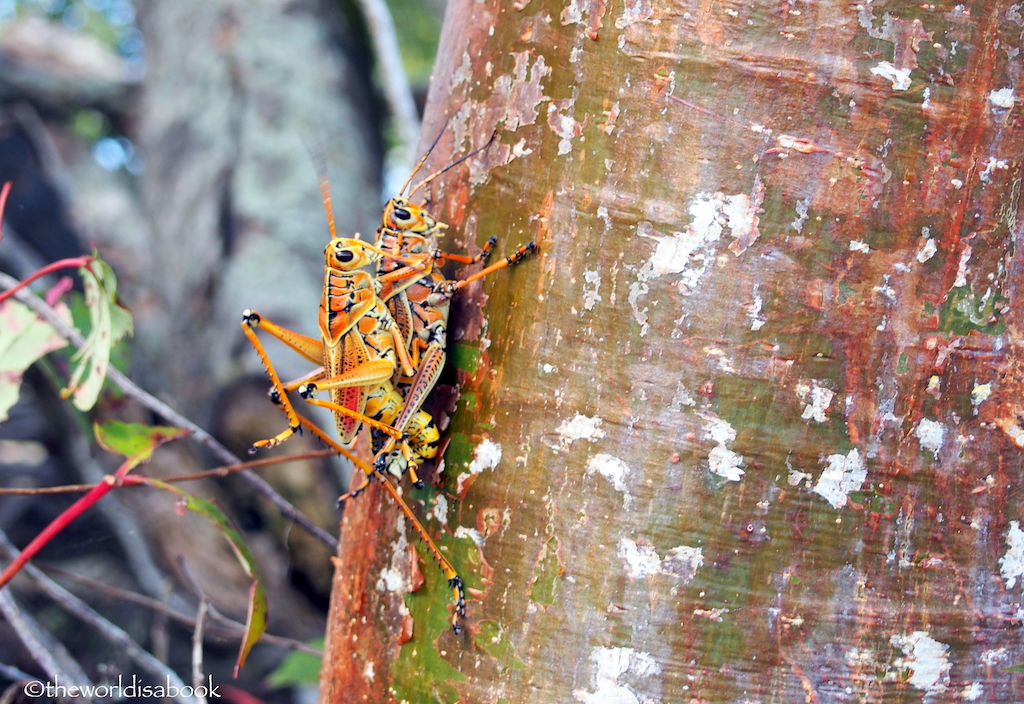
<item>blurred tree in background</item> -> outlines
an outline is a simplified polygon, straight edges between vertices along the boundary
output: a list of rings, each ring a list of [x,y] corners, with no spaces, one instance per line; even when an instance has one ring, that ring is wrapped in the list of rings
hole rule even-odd
[[[97,249],[118,274],[122,299],[135,317],[135,338],[115,352],[115,362],[144,387],[204,426],[238,455],[256,439],[278,433],[285,420],[266,398],[266,375],[238,327],[241,311],[250,307],[293,329],[314,335],[322,277],[322,249],[329,235],[318,188],[320,163],[326,164],[340,233],[371,233],[379,222],[384,158],[395,144],[362,10],[350,2],[44,0],[0,3],[0,181],[13,181],[0,248],[0,269],[20,279],[47,262]],[[200,520],[179,517],[168,498],[134,490],[109,496],[44,551],[41,561],[159,601],[179,612],[194,614],[197,588],[228,616],[244,621],[248,582],[215,529]],[[185,486],[226,506],[260,560],[272,603],[270,632],[305,641],[321,637],[332,568],[330,547],[295,526],[248,485],[234,477]],[[0,484],[27,488],[94,482],[116,462],[91,444],[90,422],[55,397],[67,372],[65,354],[28,373],[20,402],[0,429]],[[189,671],[191,627],[93,587],[72,588],[181,674]],[[316,459],[280,464],[261,472],[277,491],[331,535],[338,530],[334,502],[347,476],[338,462]],[[418,95],[424,96],[440,24],[441,7],[410,3],[395,8],[405,61]],[[123,655],[57,611],[51,629],[96,682],[133,670]],[[0,496],[0,528],[22,546],[75,497]],[[162,449],[146,471],[156,475],[180,474],[221,463],[200,446],[182,443]],[[261,680],[282,661],[284,647],[257,646],[239,684],[275,701],[288,701],[287,690],[274,695]],[[220,682],[228,679],[238,639],[210,630],[205,664]],[[161,420],[129,398],[111,392],[90,416],[152,423]],[[0,621],[0,663],[41,675],[17,637]],[[307,372],[302,360],[271,344],[285,376]],[[48,603],[22,579],[14,591],[32,607]],[[289,453],[321,447],[307,436],[280,450]],[[404,179],[407,156],[396,161]]]

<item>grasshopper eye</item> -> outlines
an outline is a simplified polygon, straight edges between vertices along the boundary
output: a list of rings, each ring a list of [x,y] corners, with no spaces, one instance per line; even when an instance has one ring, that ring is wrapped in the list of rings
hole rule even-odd
[[[336,253],[336,258],[342,263],[347,263],[352,261],[355,257],[354,253],[348,250],[342,250]]]
[[[393,214],[396,219],[402,221],[407,221],[411,220],[411,215],[408,210],[401,208],[396,208],[393,210]]]

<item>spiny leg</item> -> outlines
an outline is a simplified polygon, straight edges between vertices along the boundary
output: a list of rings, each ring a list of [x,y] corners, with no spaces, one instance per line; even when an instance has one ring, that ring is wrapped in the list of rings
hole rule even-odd
[[[492,235],[487,241],[479,254],[472,256],[457,255],[436,250],[432,255],[435,260],[444,260],[451,261],[467,265],[475,264],[488,258],[497,242],[497,236]]]
[[[386,477],[375,472],[371,466],[351,453],[332,439],[310,421],[299,416],[300,421],[322,440],[362,470],[367,477],[376,473],[387,492],[395,502],[420,538],[426,545],[428,551],[438,563],[452,591],[454,604],[454,611],[451,623],[454,632],[459,635],[462,630],[461,620],[465,613],[465,594],[463,581],[448,559],[442,553],[396,488],[388,481]],[[370,482],[368,481],[358,491],[362,490]]]
[[[479,272],[468,277],[457,281],[447,281],[441,285],[442,292],[452,294],[471,283],[493,272],[516,264],[529,254],[537,251],[537,246],[535,242],[531,242],[521,247],[514,253],[506,257],[500,262],[487,267]]]
[[[271,399],[285,412],[290,427],[271,438],[255,442],[248,450],[251,454],[262,448],[271,447],[281,444],[301,429],[299,417],[288,398],[284,387],[277,373],[255,331],[256,327],[263,327],[272,335],[283,342],[303,356],[318,364],[322,364],[322,345],[320,358],[312,358],[313,347],[310,343],[320,344],[311,338],[295,333],[263,319],[257,312],[248,309],[243,312],[241,327],[260,358],[272,383]]]
[[[375,473],[371,466],[342,445],[334,440],[314,423],[308,419],[300,415],[299,420],[301,424],[312,432],[316,437],[329,446],[336,452],[346,458],[363,472],[363,483],[354,490],[342,495],[336,502],[339,506],[349,498],[353,498],[363,491],[370,484],[369,477]]]

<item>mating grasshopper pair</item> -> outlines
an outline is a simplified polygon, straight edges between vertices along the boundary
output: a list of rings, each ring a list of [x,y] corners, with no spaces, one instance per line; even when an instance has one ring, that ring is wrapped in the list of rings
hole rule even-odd
[[[363,485],[341,499],[355,495],[369,484],[371,474],[377,476],[420,536],[446,576],[454,598],[453,630],[460,633],[465,607],[463,583],[453,566],[442,554],[386,475],[402,476],[407,470],[416,486],[422,486],[415,468],[436,455],[439,433],[431,417],[421,408],[444,368],[449,301],[456,291],[491,272],[515,263],[537,248],[533,241],[496,264],[460,281],[447,280],[438,268],[446,259],[471,265],[487,257],[497,240],[492,236],[479,256],[467,257],[442,253],[436,247],[435,237],[448,226],[408,199],[443,170],[425,179],[405,197],[401,195],[387,202],[374,246],[357,239],[337,237],[326,179],[320,184],[332,238],[325,250],[325,283],[319,314],[320,339],[304,336],[277,325],[249,309],[243,312],[242,328],[259,355],[272,382],[271,398],[287,415],[289,427],[272,438],[256,442],[249,452],[279,444],[305,426],[364,471]],[[261,328],[319,367],[296,381],[282,383],[254,330]],[[340,445],[295,411],[287,392],[296,390],[307,403],[327,408],[335,415]],[[373,430],[376,459],[371,467],[347,450],[364,422]],[[317,391],[329,391],[330,401],[314,398]],[[403,194],[425,160],[425,156],[402,189]],[[376,276],[363,270],[376,263]]]

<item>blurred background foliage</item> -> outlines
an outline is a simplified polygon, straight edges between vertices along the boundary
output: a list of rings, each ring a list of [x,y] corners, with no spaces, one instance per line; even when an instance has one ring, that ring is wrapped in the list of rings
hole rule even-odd
[[[221,1],[205,3],[153,0],[0,0],[0,181],[15,181],[0,245],[0,270],[20,279],[48,261],[88,252],[93,244],[118,273],[120,297],[136,318],[136,337],[118,347],[114,363],[242,456],[253,439],[278,433],[281,419],[265,395],[266,377],[237,327],[240,310],[251,305],[308,334],[315,334],[316,300],[322,281],[322,249],[327,230],[316,182],[316,160],[326,154],[340,231],[371,233],[380,212],[374,196],[390,197],[407,175],[407,162],[391,156],[396,144],[362,11],[355,0],[306,4],[279,11],[275,3]],[[176,516],[171,501],[116,491],[42,551],[39,562],[122,590],[158,599],[181,613],[195,613],[195,579],[221,610],[236,618],[245,589],[218,537],[196,522]],[[88,419],[58,400],[56,391],[66,382],[67,351],[30,370],[11,419],[0,427],[0,486],[36,488],[94,481],[111,467],[105,453],[91,445],[90,422],[98,417],[160,423],[110,387]],[[309,643],[322,634],[333,567],[329,552],[243,483],[227,479],[204,482],[200,493],[224,505],[269,576],[271,633]],[[191,628],[105,592],[62,579],[64,584],[187,679]],[[344,468],[319,460],[284,464],[262,470],[261,477],[325,530],[337,535],[338,512],[333,503],[345,480]],[[420,110],[426,95],[444,12],[442,0],[389,0],[406,72]],[[134,669],[121,655],[42,596],[16,581],[13,592],[97,682]],[[315,696],[315,665],[284,647],[257,646],[236,685],[266,702],[306,702]],[[21,547],[76,497],[72,495],[0,496],[0,527]],[[157,476],[207,469],[220,463],[186,441],[162,449],[145,471]],[[0,619],[0,698],[16,670],[43,675]],[[238,641],[211,630],[203,663],[218,681],[227,682]],[[206,63],[228,67],[212,81],[226,79],[207,105],[187,90],[199,82],[191,73]],[[194,36],[196,57],[187,56],[189,21],[211,29],[212,47]],[[150,554],[136,554],[118,530],[145,536]],[[321,75],[299,94],[286,76]],[[288,444],[285,454],[320,448],[307,437]],[[219,113],[212,100],[230,92],[233,103]],[[176,142],[182,124],[194,142]],[[295,29],[296,15],[314,28]],[[142,574],[155,566],[155,582]]]

